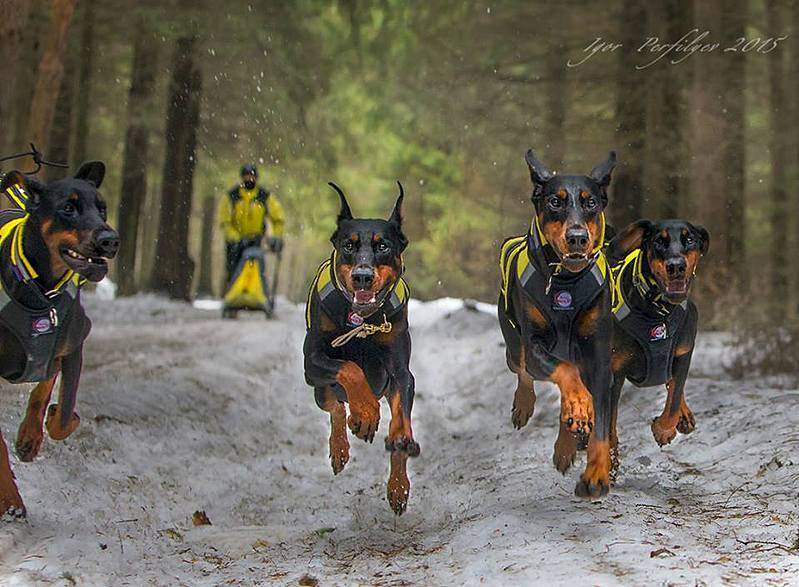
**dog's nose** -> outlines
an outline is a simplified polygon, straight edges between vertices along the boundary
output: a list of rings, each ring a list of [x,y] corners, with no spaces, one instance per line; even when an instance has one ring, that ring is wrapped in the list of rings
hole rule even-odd
[[[120,241],[118,233],[111,229],[103,229],[96,235],[95,240],[96,247],[102,256],[112,258],[117,254],[120,245]]]
[[[566,238],[567,244],[570,249],[584,250],[588,245],[590,235],[586,229],[581,227],[571,227],[566,232]]]
[[[670,259],[666,261],[666,270],[668,275],[673,278],[677,277],[681,277],[685,275],[687,267],[687,264],[684,258],[678,258],[674,259]]]
[[[368,267],[356,267],[351,274],[353,285],[356,289],[368,289],[372,284],[374,280],[374,273],[372,269]]]

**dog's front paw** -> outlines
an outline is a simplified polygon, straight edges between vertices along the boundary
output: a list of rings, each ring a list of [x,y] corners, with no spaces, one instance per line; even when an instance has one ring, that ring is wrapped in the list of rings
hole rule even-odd
[[[15,491],[10,495],[0,495],[0,518],[4,521],[12,521],[21,520],[26,517],[26,509],[22,500],[17,491]]]
[[[371,443],[378,429],[380,417],[379,406],[375,401],[375,406],[354,406],[350,403],[350,415],[348,419],[348,425],[353,434],[357,437],[363,440]]]
[[[683,399],[680,411],[680,418],[677,425],[677,430],[682,434],[690,434],[696,429],[696,423],[695,416]]]
[[[413,439],[403,436],[399,436],[393,439],[386,437],[385,442],[385,447],[388,452],[402,452],[406,454],[410,457],[418,457],[420,454],[420,444]]]
[[[21,427],[15,444],[15,451],[21,462],[32,462],[39,453],[41,447],[43,442],[43,432],[39,429],[38,434],[28,428]]]
[[[535,407],[536,396],[532,392],[522,393],[518,389],[514,397],[512,412],[512,424],[517,430],[522,428],[527,425],[529,419],[533,416]]]
[[[577,446],[575,438],[568,430],[564,424],[561,424],[558,436],[554,446],[553,459],[553,464],[560,473],[565,474],[573,464],[576,456]]]
[[[574,435],[577,441],[577,448],[581,450],[585,449],[594,426],[594,415],[593,400],[589,393],[583,392],[584,393],[574,394],[562,398],[561,403],[561,422],[572,435]]]
[[[387,499],[392,509],[397,516],[401,515],[406,511],[410,492],[410,484],[406,470],[406,466],[407,454],[396,452],[391,455],[391,471],[387,486]]]
[[[349,443],[346,436],[346,432],[342,429],[344,434],[331,435],[329,441],[329,455],[332,468],[335,476],[343,470],[349,459]]]
[[[604,496],[608,494],[611,482],[610,477],[611,465],[610,454],[607,443],[596,442],[589,449],[589,456],[586,468],[575,488],[575,496],[586,498],[596,498]]]
[[[61,408],[60,404],[54,404],[49,406],[46,419],[46,426],[49,436],[54,440],[62,441],[71,435],[78,427],[80,423],[80,418],[75,412],[71,415],[66,427],[62,427],[61,422]]]
[[[654,438],[660,447],[664,446],[668,444],[676,437],[677,431],[676,427],[673,422],[661,415],[654,419],[651,425],[651,428]]]

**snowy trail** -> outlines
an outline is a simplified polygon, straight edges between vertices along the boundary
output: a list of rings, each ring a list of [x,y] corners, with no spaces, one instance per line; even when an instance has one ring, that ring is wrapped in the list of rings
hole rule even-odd
[[[663,404],[662,390],[626,388],[621,412],[622,472],[611,496],[600,502],[583,502],[572,495],[583,457],[564,478],[551,465],[551,450],[557,431],[557,397],[550,385],[537,385],[536,415],[522,432],[514,431],[509,419],[514,379],[506,369],[495,318],[446,300],[412,306],[413,368],[418,383],[413,425],[423,453],[409,464],[412,487],[408,513],[396,520],[384,499],[389,460],[381,445],[389,417],[385,406],[378,440],[372,446],[351,438],[352,457],[345,471],[334,479],[327,460],[328,420],[303,382],[301,366],[302,310],[284,305],[279,320],[268,322],[254,315],[232,323],[218,319],[216,314],[148,297],[112,302],[89,299],[86,305],[95,326],[89,342],[79,404],[82,426],[64,444],[47,440],[37,461],[28,465],[11,458],[30,514],[26,523],[0,525],[0,585],[210,585],[295,584],[306,573],[321,584],[500,584],[517,583],[635,585],[799,584],[799,557],[794,549],[799,528],[799,390],[771,388],[763,381],[733,382],[724,378],[718,365],[722,349],[719,336],[702,336],[686,394],[697,417],[697,431],[661,451],[652,439],[648,424]],[[7,442],[13,443],[29,387],[1,384],[0,420]],[[192,527],[193,511],[205,510],[213,526]]]

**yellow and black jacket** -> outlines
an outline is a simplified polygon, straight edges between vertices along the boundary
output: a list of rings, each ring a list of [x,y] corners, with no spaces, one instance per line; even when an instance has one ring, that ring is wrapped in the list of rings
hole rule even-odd
[[[306,328],[310,330],[312,326],[312,314],[311,307],[315,296],[323,312],[337,327],[338,331],[345,331],[364,323],[378,324],[385,321],[390,321],[407,305],[410,294],[410,290],[404,278],[400,277],[394,285],[386,291],[382,303],[377,311],[367,317],[354,316],[350,310],[351,302],[338,280],[335,270],[335,251],[331,257],[322,263],[317,270],[309,290],[306,309]]]
[[[86,281],[70,269],[50,291],[42,291],[35,280],[38,274],[24,254],[22,236],[29,217],[25,210],[11,210],[0,211],[0,257],[3,263],[10,267],[11,277],[20,283],[15,287],[24,289],[26,304],[19,301],[18,296],[10,296],[10,283],[0,278],[0,324],[15,335],[27,358],[25,366],[21,372],[6,377],[11,383],[36,382],[48,379],[55,374],[55,353],[58,343],[66,333],[66,325],[73,309],[79,302],[80,288]]]
[[[500,303],[510,324],[518,330],[510,294],[512,283],[518,282],[525,294],[531,298],[547,319],[550,327],[546,341],[549,352],[559,359],[565,361],[575,361],[576,355],[573,332],[575,321],[580,312],[590,306],[603,290],[609,288],[609,274],[608,265],[601,244],[593,251],[594,256],[588,267],[576,274],[561,270],[559,264],[552,267],[547,263],[543,248],[548,243],[535,218],[528,234],[508,239],[502,246],[500,259],[501,285]],[[604,242],[605,220],[602,214],[599,244]]]
[[[283,207],[274,195],[259,186],[249,190],[241,186],[236,186],[220,201],[218,213],[219,222],[227,242],[238,242],[248,239],[257,239],[263,236],[268,222],[271,228],[271,236],[282,239],[284,233],[285,215]]]
[[[646,360],[645,375],[637,380],[628,377],[636,386],[643,387],[662,385],[671,379],[673,358],[678,339],[677,335],[685,322],[688,312],[688,300],[678,305],[670,304],[661,300],[658,286],[653,277],[645,275],[643,271],[643,253],[641,249],[636,249],[627,255],[625,259],[612,267],[613,283],[613,315],[618,325],[638,343]]]

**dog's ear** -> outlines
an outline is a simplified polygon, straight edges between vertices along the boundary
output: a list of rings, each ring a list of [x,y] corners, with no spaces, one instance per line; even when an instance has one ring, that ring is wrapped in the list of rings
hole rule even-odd
[[[701,225],[697,225],[689,223],[689,225],[700,239],[700,251],[702,255],[705,255],[709,249],[710,239],[709,233],[705,227]]]
[[[97,161],[93,161],[82,164],[74,176],[74,178],[86,181],[99,189],[102,184],[106,172],[106,168],[103,162]]]
[[[396,226],[399,239],[399,247],[401,253],[407,247],[408,241],[403,232],[402,229],[403,214],[402,209],[404,197],[404,189],[399,179],[397,182],[399,189],[399,195],[397,199],[393,210],[388,222]]]
[[[331,188],[335,190],[339,196],[341,208],[337,218],[337,222],[339,225],[342,221],[354,219],[345,195],[341,188],[332,182],[327,183]]]
[[[611,180],[612,171],[617,166],[617,156],[615,151],[610,151],[606,160],[594,167],[589,174],[589,177],[595,181],[603,189],[607,187]]]
[[[607,255],[611,263],[622,260],[631,252],[636,249],[640,248],[644,241],[650,234],[652,230],[653,224],[648,220],[641,219],[634,222],[626,227],[610,242]]]
[[[535,199],[539,195],[544,184],[554,177],[554,173],[540,161],[536,157],[532,149],[528,149],[525,155],[525,160],[529,168],[531,180],[534,186],[533,197]]]

